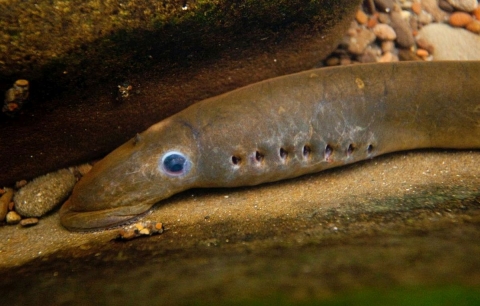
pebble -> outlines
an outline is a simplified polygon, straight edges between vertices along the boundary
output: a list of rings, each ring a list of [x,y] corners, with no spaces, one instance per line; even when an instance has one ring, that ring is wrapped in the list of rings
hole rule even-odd
[[[404,48],[408,48],[412,47],[415,43],[415,41],[412,33],[411,28],[407,22],[402,18],[401,13],[402,12],[394,11],[391,14],[392,27],[395,31],[397,36],[396,41],[400,46]]]
[[[379,40],[395,40],[397,36],[396,35],[395,30],[390,26],[386,24],[378,24],[373,28],[373,32]]]
[[[412,11],[416,14],[418,15],[422,12],[422,8],[420,3],[418,2],[414,2],[411,7]]]
[[[380,11],[389,13],[390,12],[392,11],[395,4],[396,3],[392,0],[374,0],[374,2],[376,6]]]
[[[5,220],[7,213],[9,209],[9,203],[10,203],[13,196],[13,189],[9,188],[5,188],[4,191],[5,191],[1,197],[0,198],[0,221],[1,221]]]
[[[53,172],[37,178],[19,190],[14,196],[15,208],[18,213],[26,217],[41,217],[65,200],[70,193],[76,181],[75,177],[69,170],[63,169],[56,172]]]
[[[18,213],[14,211],[9,211],[6,216],[6,220],[7,224],[11,225],[16,224],[17,224],[21,221],[21,217]]]
[[[480,7],[476,7],[478,8],[476,9],[472,12],[473,14],[477,20],[480,20]]]
[[[422,40],[422,43],[430,45],[434,50],[432,55],[433,55],[434,60],[480,60],[480,39],[480,35],[475,34],[462,28],[453,28],[447,24],[437,23],[427,25],[420,30],[417,37],[417,41]]]
[[[359,24],[366,24],[368,22],[368,18],[367,14],[365,14],[362,10],[358,10],[356,14],[355,18]]]
[[[20,221],[20,225],[24,227],[29,227],[38,224],[39,221],[38,218],[25,218],[27,219],[23,219]]]
[[[450,16],[449,21],[450,25],[454,26],[455,27],[464,27],[470,23],[471,21],[472,23],[473,18],[471,15],[464,12],[455,12]]]
[[[471,12],[474,10],[478,7],[478,3],[477,0],[447,0],[452,6],[458,10],[466,12]]]
[[[473,33],[480,34],[480,21],[478,20],[472,20],[466,27],[466,29]]]
[[[455,11],[454,7],[446,0],[440,0],[438,4],[438,5],[442,10],[446,12],[451,13]]]
[[[447,13],[446,13],[439,8],[437,0],[422,0],[421,4],[425,11],[426,11],[432,15],[436,22],[442,22],[446,20],[447,18]]]
[[[356,32],[352,37],[351,35],[348,43],[348,51],[352,53],[353,54],[359,55],[363,54],[367,46],[374,41],[376,37],[374,33],[373,33],[367,29],[359,28]]]

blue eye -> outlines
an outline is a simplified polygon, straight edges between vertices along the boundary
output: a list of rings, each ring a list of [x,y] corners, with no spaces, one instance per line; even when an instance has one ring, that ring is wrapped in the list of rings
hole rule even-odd
[[[182,153],[173,151],[174,152],[169,152],[165,154],[162,158],[161,163],[161,167],[163,171],[167,174],[171,176],[180,176],[188,173],[191,167],[191,164],[188,158],[184,155]]]

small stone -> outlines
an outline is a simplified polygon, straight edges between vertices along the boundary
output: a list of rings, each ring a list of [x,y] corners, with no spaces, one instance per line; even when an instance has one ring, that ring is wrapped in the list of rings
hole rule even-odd
[[[391,20],[389,14],[383,13],[378,13],[378,20],[380,23],[389,24],[391,23]]]
[[[162,230],[163,230],[163,224],[159,222],[155,223],[155,229],[159,231]]]
[[[466,28],[468,30],[471,32],[478,34],[480,34],[480,21],[475,19],[467,25]]]
[[[25,218],[27,219],[23,219],[20,221],[20,225],[24,227],[29,227],[38,224],[39,221],[38,218]]]
[[[417,46],[420,48],[427,50],[428,53],[431,54],[434,52],[434,47],[430,44],[424,38],[420,37],[417,36],[416,43],[417,41]]]
[[[54,172],[53,172],[37,178],[32,181],[19,190],[14,196],[15,208],[18,213],[26,217],[39,217],[45,214],[61,203],[67,198],[76,182],[75,176],[68,170],[64,169]]]
[[[18,213],[14,211],[9,211],[6,216],[6,220],[7,224],[13,225],[11,224],[17,224],[21,221],[21,217]]]
[[[395,46],[393,41],[383,41],[381,44],[381,48],[383,53],[392,52],[394,50]]]
[[[340,64],[340,59],[337,57],[329,57],[325,62],[326,65],[329,66],[335,66]]]
[[[477,7],[477,9],[475,9],[472,13],[478,21],[479,19],[480,21],[480,7]]]
[[[92,168],[92,165],[91,165],[87,163],[85,164],[83,164],[76,167],[76,169],[79,173],[82,177],[83,176],[89,172]]]
[[[15,184],[15,188],[17,189],[20,189],[21,188],[27,184],[27,181],[25,180],[19,180],[21,181],[17,181]]]
[[[389,13],[390,12],[391,12],[394,6],[395,2],[392,0],[374,0],[374,2],[376,6],[380,11]]]
[[[450,16],[449,21],[450,25],[454,26],[455,27],[464,27],[472,21],[473,19],[471,15],[467,13],[463,12],[455,12]]]
[[[414,2],[411,7],[412,11],[416,14],[418,15],[422,12],[422,8],[420,3],[418,2]]]
[[[144,235],[150,235],[150,232],[148,228],[143,228],[143,229],[139,231],[139,234]]]
[[[422,58],[427,58],[429,55],[428,51],[424,49],[419,49],[421,48],[417,49],[416,53],[417,55],[418,56]]]
[[[350,37],[349,40],[348,47],[348,51],[354,54],[358,55],[362,54],[368,45],[374,41],[376,37],[375,34],[370,31],[366,29],[361,28],[357,31],[356,35]]]
[[[9,203],[10,203],[13,196],[13,190],[10,188],[5,188],[4,191],[5,191],[0,198],[0,221],[6,220],[5,219],[8,211]]]
[[[378,18],[377,16],[373,16],[370,18],[369,19],[367,23],[367,28],[371,28],[370,29],[374,27],[374,26],[378,24]]]
[[[396,34],[393,28],[390,26],[386,24],[377,24],[373,29],[373,31],[377,38],[381,40],[395,40],[396,38]]]
[[[442,22],[446,20],[447,18],[447,14],[438,7],[438,1],[436,0],[422,0],[421,4],[422,4],[423,9],[432,15],[436,22]]]
[[[378,47],[374,46],[368,46],[365,50],[363,54],[359,55],[357,58],[358,61],[362,63],[370,63],[377,62],[379,59],[381,55],[381,51]]]
[[[390,52],[386,52],[380,57],[379,62],[391,62],[398,61],[398,59],[394,54]]]
[[[361,10],[357,10],[355,18],[359,24],[366,24],[368,20],[368,16]]]
[[[424,11],[422,11],[418,16],[418,21],[422,24],[424,25],[432,23],[433,19],[433,16],[430,14]]]
[[[407,22],[401,17],[401,13],[397,11],[392,11],[391,16],[392,26],[395,31],[397,36],[396,41],[401,47],[405,48],[409,48],[414,45],[415,41],[412,33],[411,28]]]
[[[447,0],[452,6],[458,10],[466,12],[471,12],[474,10],[478,7],[478,3],[477,0]]]
[[[455,11],[454,7],[446,0],[440,0],[438,3],[438,5],[442,10],[446,12],[451,13]]]

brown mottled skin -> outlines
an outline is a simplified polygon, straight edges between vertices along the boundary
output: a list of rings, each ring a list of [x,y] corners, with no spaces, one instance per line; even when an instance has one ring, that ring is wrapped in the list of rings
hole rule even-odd
[[[423,148],[480,149],[480,62],[404,62],[399,63],[358,65],[317,69],[264,81],[200,102],[153,126],[117,149],[95,165],[90,173],[81,179],[60,212],[62,225],[71,230],[87,230],[107,228],[126,222],[151,208],[154,204],[179,192],[196,187],[231,187],[258,184],[290,178],[370,158],[390,152]],[[176,176],[169,176],[162,165],[162,158],[173,151],[181,152],[191,166]]]

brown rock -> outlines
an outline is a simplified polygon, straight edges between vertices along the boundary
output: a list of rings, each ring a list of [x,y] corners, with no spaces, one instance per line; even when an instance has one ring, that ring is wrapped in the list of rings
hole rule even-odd
[[[396,3],[392,0],[374,0],[375,4],[378,9],[379,10],[383,12],[387,12],[387,13],[392,11],[395,4]]]
[[[414,45],[415,41],[412,33],[411,28],[407,21],[402,18],[401,12],[397,11],[392,11],[391,16],[392,26],[395,31],[397,36],[396,41],[401,47],[405,48],[409,48]]]
[[[455,12],[450,16],[449,21],[450,25],[454,26],[455,27],[464,27],[468,24],[473,20],[473,18],[470,14],[463,12]]]
[[[39,221],[38,218],[25,218],[27,219],[23,219],[20,221],[20,225],[24,227],[29,227],[38,224]]]
[[[440,0],[438,4],[438,5],[443,11],[451,13],[455,11],[454,7],[446,0]]]

